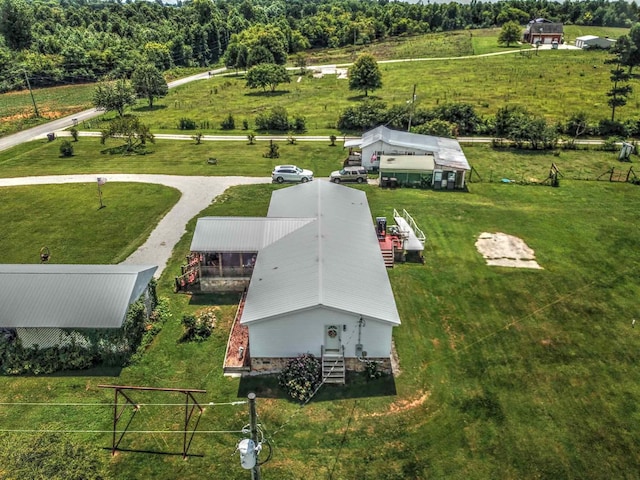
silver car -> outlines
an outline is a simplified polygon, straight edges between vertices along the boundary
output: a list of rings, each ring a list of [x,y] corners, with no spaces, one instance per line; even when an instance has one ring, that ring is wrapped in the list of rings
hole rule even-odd
[[[347,166],[340,170],[332,172],[330,176],[330,181],[335,183],[346,182],[352,182],[363,183],[367,181],[367,172],[365,168],[360,166]]]
[[[272,173],[272,180],[277,183],[290,182],[300,182],[304,183],[313,180],[313,173],[312,171],[300,168],[294,165],[280,165],[275,167]]]

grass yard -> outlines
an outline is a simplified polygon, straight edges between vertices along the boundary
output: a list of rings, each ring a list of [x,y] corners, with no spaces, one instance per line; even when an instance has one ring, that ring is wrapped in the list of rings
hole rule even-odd
[[[169,141],[161,140],[149,145],[147,155],[125,155],[108,152],[122,145],[116,140],[109,140],[106,145],[101,145],[98,138],[80,137],[79,142],[73,142],[74,156],[67,159],[59,156],[60,139],[50,143],[45,140],[30,142],[0,153],[0,177],[12,177],[34,175],[50,175],[76,173],[133,173],[216,176],[270,176],[275,165],[292,163],[313,170],[316,175],[327,176],[334,170],[340,168],[347,153],[338,141],[332,148],[328,137],[326,142],[300,142],[293,146],[284,141],[278,142],[280,158],[270,159],[262,156],[268,149],[268,142],[262,141],[250,146],[247,141],[202,142],[199,146],[193,141]],[[215,165],[207,164],[210,157],[215,157],[219,163]]]
[[[274,166],[280,164],[292,164],[311,169],[317,177],[328,177],[332,171],[340,168],[348,152],[341,147],[342,142],[338,140],[335,147],[330,147],[329,139],[325,142],[300,142],[291,146],[284,141],[276,142],[279,147],[280,159],[269,159],[262,157],[268,148],[268,142],[261,141],[252,146],[243,141],[203,142],[198,146],[193,140],[177,141],[160,140],[150,146],[147,155],[124,155],[107,151],[120,145],[113,139],[102,146],[97,138],[81,137],[78,142],[73,142],[74,156],[70,158],[59,157],[59,139],[53,142],[42,140],[27,143],[0,153],[0,178],[8,177],[36,175],[131,173],[218,176],[269,176]],[[522,151],[507,149],[496,149],[487,144],[469,144],[462,147],[470,164],[475,170],[471,177],[474,182],[499,182],[504,178],[525,183],[542,182],[547,178],[551,164],[555,163],[563,175],[560,179],[583,179],[594,180],[614,167],[616,173],[625,174],[634,164],[622,163],[617,160],[618,152],[608,152],[597,150]],[[214,156],[218,161],[217,165],[209,165],[206,160]]]
[[[100,209],[96,183],[82,184],[47,185],[35,187],[24,186],[0,188],[0,243],[3,247],[0,253],[0,263],[40,263],[39,255],[41,247],[46,246],[51,250],[51,262],[60,264],[115,263],[121,262],[142,245],[155,226],[181,197],[178,191],[164,186],[152,184],[112,182],[102,186],[104,208]]]
[[[220,376],[225,343],[234,311],[234,298],[194,297],[172,294],[172,280],[188,249],[196,219],[191,222],[158,286],[161,294],[169,297],[174,315],[140,363],[124,369],[117,378],[91,375],[0,378],[0,402],[111,402],[113,393],[96,388],[100,383],[202,388],[209,391],[202,401],[225,402],[244,398],[249,390],[259,391],[258,418],[274,447],[274,458],[262,468],[263,478],[285,479],[368,478],[390,479],[463,478],[631,478],[640,469],[638,396],[640,339],[630,320],[636,315],[640,282],[636,274],[640,261],[636,239],[640,214],[635,207],[638,188],[629,184],[565,181],[560,188],[475,183],[468,194],[403,189],[394,191],[365,187],[373,216],[390,215],[393,208],[407,208],[427,235],[426,265],[404,264],[389,271],[402,321],[394,334],[401,372],[394,383],[356,381],[344,388],[326,385],[304,410],[284,398],[270,378],[237,381]],[[185,462],[179,455],[122,452],[112,460],[107,449],[101,452],[114,478],[247,478],[233,454],[239,433],[196,434],[190,450],[195,455]],[[111,409],[107,407],[65,407],[11,406],[0,410],[2,428],[110,430]],[[543,270],[533,271],[485,266],[473,243],[482,231],[516,234],[534,249]],[[202,215],[265,215],[273,185],[234,187]],[[219,304],[218,322],[213,338],[201,344],[179,344],[181,315],[212,304]],[[208,406],[198,429],[204,431],[238,430],[248,422],[247,406]],[[145,406],[130,427],[136,430],[165,430],[180,429],[181,407]],[[122,448],[177,453],[182,448],[180,434],[130,434],[124,438]],[[98,447],[110,447],[110,433],[69,434],[74,440]],[[181,400],[140,395],[138,402],[161,403]],[[27,243],[33,233],[19,223],[15,226]]]

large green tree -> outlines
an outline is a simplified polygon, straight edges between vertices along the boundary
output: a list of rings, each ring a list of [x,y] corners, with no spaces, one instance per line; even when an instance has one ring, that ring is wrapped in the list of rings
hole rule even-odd
[[[20,50],[28,48],[31,44],[32,40],[32,28],[34,20],[32,6],[24,0],[0,0],[0,33],[4,36],[7,46],[13,50]]]
[[[348,72],[350,90],[363,91],[365,96],[368,96],[368,91],[373,91],[382,87],[382,74],[374,57],[368,54],[363,54],[356,60]]]
[[[161,72],[152,64],[143,64],[134,70],[131,80],[132,86],[138,96],[147,98],[150,108],[152,108],[154,99],[166,96],[168,92],[168,85]]]
[[[121,118],[124,114],[125,107],[135,105],[136,101],[136,94],[130,82],[121,78],[120,80],[99,83],[94,91],[93,102],[94,106],[98,109],[103,109],[106,111],[115,111]]]
[[[142,123],[138,117],[131,115],[119,117],[111,121],[108,127],[101,132],[101,143],[104,144],[108,138],[122,138],[126,141],[125,152],[133,152],[140,146],[146,145],[147,141],[151,143],[155,143],[155,138],[146,124]]]
[[[250,88],[262,88],[264,92],[269,86],[272,93],[275,89],[280,83],[290,83],[290,78],[285,66],[268,63],[263,63],[250,68],[246,75],[246,85]]]
[[[503,25],[498,38],[498,44],[509,46],[518,42],[522,35],[522,30],[519,24],[514,21],[509,21]]]

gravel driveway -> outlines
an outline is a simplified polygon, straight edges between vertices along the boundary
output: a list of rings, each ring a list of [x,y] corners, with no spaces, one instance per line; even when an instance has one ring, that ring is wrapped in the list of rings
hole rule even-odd
[[[175,205],[159,223],[151,233],[147,241],[123,262],[128,264],[151,265],[157,265],[156,277],[160,276],[172,254],[173,248],[186,231],[187,223],[229,187],[237,185],[271,183],[271,177],[214,177],[158,175],[114,174],[70,175],[28,177],[0,179],[0,187],[9,186],[96,182],[99,176],[106,177],[108,182],[131,182],[160,184],[178,189],[182,194],[179,200]]]

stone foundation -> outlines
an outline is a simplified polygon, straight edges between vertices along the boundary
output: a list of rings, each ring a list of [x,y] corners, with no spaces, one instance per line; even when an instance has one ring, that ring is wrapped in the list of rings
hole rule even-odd
[[[251,373],[272,373],[281,371],[286,365],[291,358],[257,358],[251,357]],[[345,367],[347,371],[362,372],[365,368],[366,362],[353,357],[349,358],[345,357]],[[369,358],[366,360],[377,362],[379,370],[387,374],[392,374],[391,358]]]
[[[345,358],[345,367],[347,371],[361,372],[365,370],[366,361],[372,361],[378,363],[378,370],[387,374],[391,375],[392,373],[391,358],[368,358],[365,360],[360,360],[356,358],[350,357],[352,358]]]
[[[200,288],[200,292],[205,293],[228,292],[243,292],[248,286],[251,278],[209,278],[203,277],[199,279]]]

